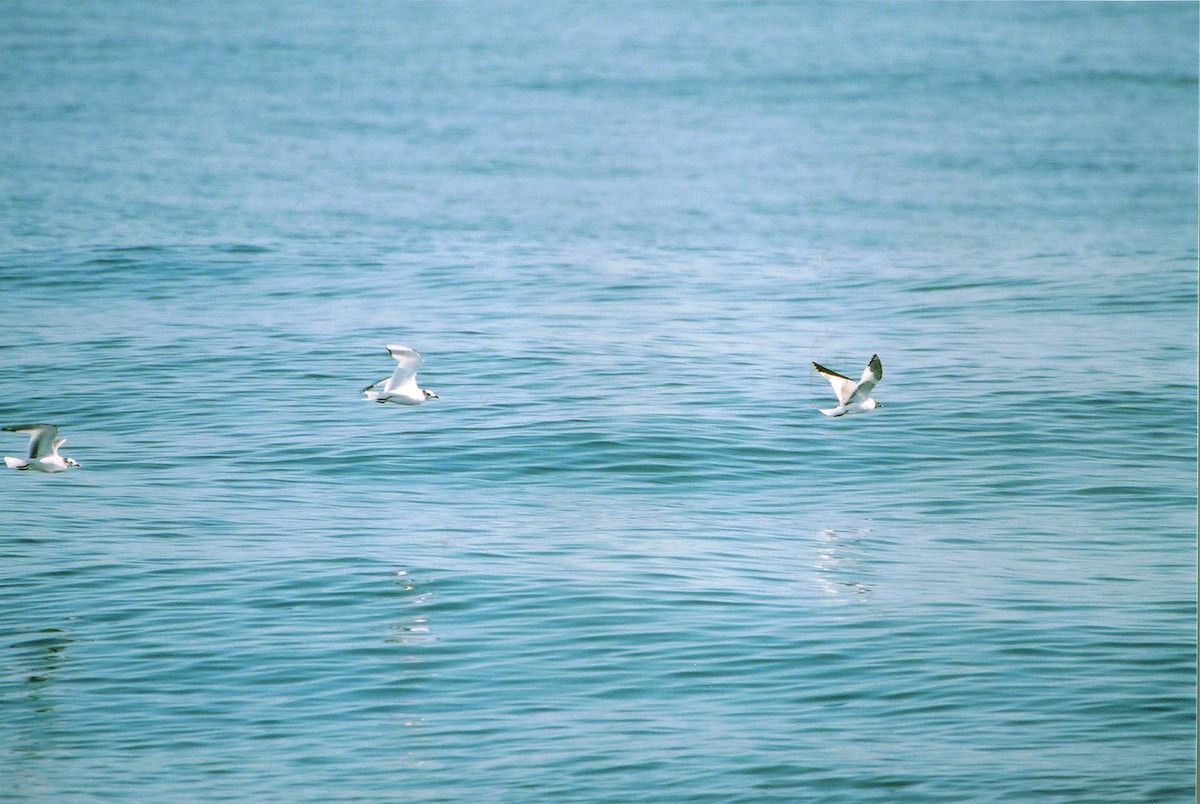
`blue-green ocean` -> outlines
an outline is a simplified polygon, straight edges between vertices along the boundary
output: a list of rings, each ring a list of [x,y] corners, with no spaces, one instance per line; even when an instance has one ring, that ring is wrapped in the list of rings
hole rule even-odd
[[[56,423],[80,469],[0,473],[0,799],[16,801],[713,802],[1194,801],[1196,764],[1197,194],[1198,4],[408,1],[85,2],[14,0],[0,9],[0,424]],[[440,396],[419,408],[365,403],[358,390],[392,371],[386,343],[410,344],[425,356],[420,382]],[[874,352],[882,358],[881,411],[831,420],[819,414],[835,400],[812,360],[857,378]],[[0,432],[0,454],[22,455],[25,435]]]

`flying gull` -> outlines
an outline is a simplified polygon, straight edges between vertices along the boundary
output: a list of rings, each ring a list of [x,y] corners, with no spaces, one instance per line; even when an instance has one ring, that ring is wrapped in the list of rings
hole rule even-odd
[[[27,459],[8,456],[4,458],[6,466],[20,470],[33,470],[48,473],[56,473],[64,471],[69,467],[77,467],[81,465],[72,458],[60,456],[58,450],[66,439],[57,437],[58,427],[51,424],[25,424],[2,427],[4,431],[30,433],[29,452]]]
[[[423,362],[421,355],[409,347],[401,345],[390,344],[386,347],[398,364],[393,374],[389,377],[371,384],[362,390],[367,400],[382,403],[391,402],[404,405],[419,405],[431,398],[440,398],[430,390],[419,388],[416,381],[416,374]],[[382,390],[373,390],[382,383]]]
[[[883,375],[882,365],[878,355],[873,355],[860,380],[856,381],[813,362],[814,369],[829,380],[838,399],[839,405],[833,408],[819,410],[827,416],[839,416],[869,411],[884,406],[869,395]]]

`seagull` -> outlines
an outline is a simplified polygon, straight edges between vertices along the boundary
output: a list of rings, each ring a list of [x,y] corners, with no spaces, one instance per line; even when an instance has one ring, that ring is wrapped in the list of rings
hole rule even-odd
[[[869,411],[884,406],[869,395],[883,375],[882,365],[878,355],[873,355],[861,378],[857,383],[852,379],[812,362],[813,368],[829,380],[838,398],[839,404],[836,408],[820,409],[820,412],[828,416],[839,416]]]
[[[419,388],[416,381],[416,374],[423,362],[421,355],[411,348],[403,345],[389,344],[387,348],[390,354],[399,363],[391,376],[371,384],[362,390],[367,400],[382,403],[391,402],[404,405],[419,405],[432,398],[439,398],[433,391]],[[372,390],[383,383],[382,391]]]
[[[69,467],[78,467],[82,465],[72,458],[60,456],[58,450],[66,439],[56,437],[58,433],[58,427],[51,424],[24,424],[2,427],[5,432],[30,432],[29,453],[28,458],[20,458],[8,456],[4,458],[6,466],[20,470],[33,470],[48,473],[56,473],[64,471]]]

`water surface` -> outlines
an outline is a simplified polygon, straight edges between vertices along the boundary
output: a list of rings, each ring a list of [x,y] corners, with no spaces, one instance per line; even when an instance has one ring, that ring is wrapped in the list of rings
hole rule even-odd
[[[736,801],[1195,800],[1197,6],[1147,4],[431,3],[363,2],[344,4],[13,5],[0,36],[0,421],[58,423],[82,469],[56,475],[0,475],[0,793],[15,800]],[[386,342],[410,343],[427,358],[420,380],[441,397],[418,409],[364,404],[356,391],[390,371]],[[855,376],[875,351],[884,362],[883,411],[833,421],[816,412],[833,400],[812,359]],[[19,454],[24,437],[5,433],[5,453]]]

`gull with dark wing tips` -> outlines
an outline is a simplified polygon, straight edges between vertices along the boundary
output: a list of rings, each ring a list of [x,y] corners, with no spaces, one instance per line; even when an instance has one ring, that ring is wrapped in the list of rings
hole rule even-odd
[[[883,376],[882,365],[878,355],[873,355],[860,380],[856,381],[813,362],[813,368],[829,380],[838,399],[838,407],[819,410],[827,416],[839,416],[869,411],[884,406],[869,395]]]
[[[58,427],[51,424],[25,424],[2,427],[5,432],[30,432],[29,451],[27,459],[8,456],[4,458],[6,466],[20,470],[32,470],[48,473],[56,473],[64,471],[68,468],[81,466],[72,457],[59,456],[59,447],[65,442],[66,438],[57,438]]]
[[[439,398],[434,392],[417,387],[416,374],[423,362],[421,355],[409,347],[390,343],[386,348],[398,364],[392,375],[388,378],[375,382],[363,389],[366,400],[382,403],[391,402],[404,405],[419,405],[432,398]],[[373,390],[382,384],[381,390]]]

